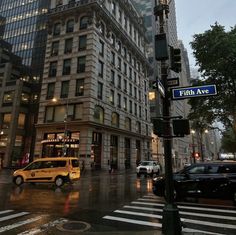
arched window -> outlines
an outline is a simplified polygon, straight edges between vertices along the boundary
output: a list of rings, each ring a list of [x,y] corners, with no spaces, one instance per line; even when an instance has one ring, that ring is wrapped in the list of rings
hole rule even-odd
[[[88,17],[87,16],[83,16],[82,18],[81,16],[80,23],[80,29],[86,29],[88,26]]]
[[[66,28],[66,33],[73,32],[74,30],[74,21],[75,20],[71,19],[67,21]]]
[[[125,119],[125,129],[131,131],[131,119],[127,117]]]
[[[119,127],[119,114],[118,114],[115,112],[112,113],[111,121],[111,125],[117,127]]]
[[[100,106],[96,105],[94,109],[94,119],[95,121],[100,123],[104,123],[104,109]]]
[[[54,37],[55,36],[60,35],[61,29],[61,23],[56,23],[55,25],[54,23],[53,32]]]
[[[105,26],[101,21],[100,23],[100,29],[99,29],[102,35],[104,36],[105,34]]]

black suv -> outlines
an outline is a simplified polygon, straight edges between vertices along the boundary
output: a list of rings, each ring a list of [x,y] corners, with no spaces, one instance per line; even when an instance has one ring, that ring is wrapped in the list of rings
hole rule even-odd
[[[193,164],[185,168],[180,171],[173,174],[174,182],[174,196],[176,200],[188,197],[216,198],[227,199],[231,199],[236,204],[236,161],[231,162],[215,162],[201,163]],[[162,175],[153,179],[153,193],[158,196],[165,196],[165,175]]]

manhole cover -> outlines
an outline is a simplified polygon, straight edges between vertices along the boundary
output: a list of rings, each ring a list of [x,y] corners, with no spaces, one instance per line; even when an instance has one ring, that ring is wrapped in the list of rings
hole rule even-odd
[[[57,226],[58,229],[62,231],[75,232],[82,232],[87,230],[91,228],[90,224],[87,223],[82,221],[68,221],[64,223]]]

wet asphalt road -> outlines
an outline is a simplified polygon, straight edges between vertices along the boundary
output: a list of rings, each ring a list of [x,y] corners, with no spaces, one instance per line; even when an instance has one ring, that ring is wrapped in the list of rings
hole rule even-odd
[[[152,192],[152,180],[148,177],[137,178],[135,172],[131,171],[116,172],[111,174],[105,171],[88,171],[84,173],[79,181],[72,185],[67,184],[61,188],[57,188],[52,184],[25,184],[20,187],[15,186],[12,182],[12,171],[8,170],[0,170],[0,233],[6,235],[33,235],[38,234],[53,235],[86,234],[90,235],[101,234],[118,235],[122,234],[137,235],[157,235],[161,233],[159,212],[151,217],[150,214],[156,210],[162,211],[162,207],[163,199],[154,196]],[[181,215],[190,229],[185,230],[192,231],[191,229],[209,231],[211,233],[188,233],[191,234],[236,234],[236,211],[231,202],[201,199],[198,203],[186,202],[190,204],[180,204],[184,210]],[[125,222],[104,219],[104,217],[113,218],[120,218],[130,220]],[[130,222],[133,218],[138,219],[139,223],[149,223],[152,224],[148,226]],[[120,214],[120,210],[123,213],[127,212],[132,214]],[[16,214],[18,216],[14,218],[10,217]],[[207,217],[209,217],[209,222],[206,222]],[[144,212],[141,206],[146,208]],[[136,209],[128,209],[132,207],[136,207]],[[148,210],[152,211],[147,215]]]

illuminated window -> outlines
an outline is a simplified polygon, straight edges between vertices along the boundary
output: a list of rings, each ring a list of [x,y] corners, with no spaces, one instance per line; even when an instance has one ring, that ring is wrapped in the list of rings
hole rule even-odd
[[[3,99],[3,103],[12,103],[14,98],[14,93],[16,92],[12,91],[7,91],[9,92],[5,92],[4,95]]]
[[[25,104],[28,104],[30,100],[30,95],[27,93],[22,93],[21,96],[21,102]]]
[[[111,121],[111,125],[117,127],[119,127],[119,114],[118,114],[114,112],[112,114]]]
[[[11,121],[12,117],[11,113],[7,113],[3,114],[3,128],[9,128],[10,126]]]
[[[20,129],[24,129],[25,125],[25,114],[24,113],[20,113],[18,119],[18,128]]]
[[[149,92],[149,100],[151,101],[155,100],[156,96],[155,98],[155,92]]]

